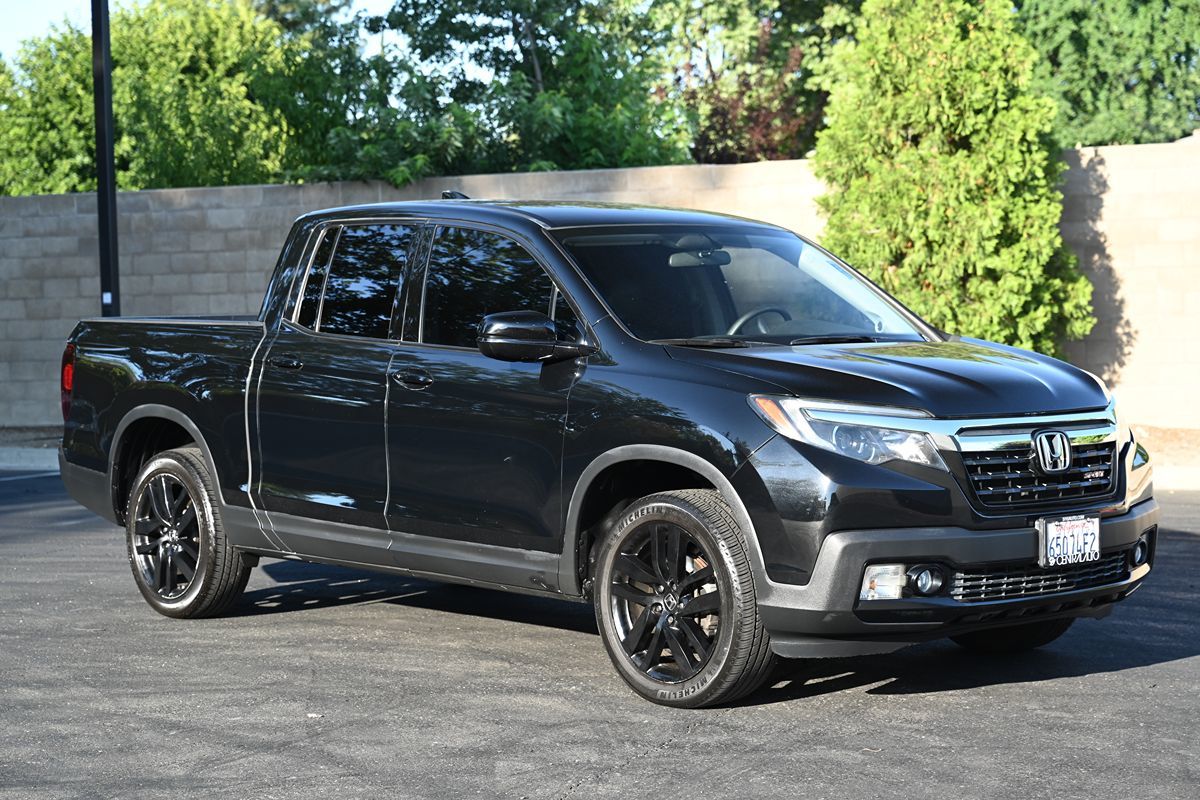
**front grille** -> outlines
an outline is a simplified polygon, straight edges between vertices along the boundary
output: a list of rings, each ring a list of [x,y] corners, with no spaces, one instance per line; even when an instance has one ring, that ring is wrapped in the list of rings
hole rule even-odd
[[[1036,455],[1031,445],[981,452],[963,452],[963,463],[976,498],[982,505],[997,508],[1043,505],[1055,505],[1076,500],[1103,497],[1114,490],[1114,459],[1116,447],[1114,442],[1072,444],[1071,465],[1065,472],[1049,475],[1043,474],[1034,467]]]
[[[984,571],[955,572],[950,585],[950,596],[961,602],[974,602],[1031,597],[1094,587],[1121,581],[1128,577],[1127,558],[1126,553],[1117,553],[1089,563],[1045,569],[1030,566]]]

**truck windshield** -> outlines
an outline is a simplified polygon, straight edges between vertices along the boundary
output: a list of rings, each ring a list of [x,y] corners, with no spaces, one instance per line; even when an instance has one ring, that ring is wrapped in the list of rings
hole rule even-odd
[[[819,248],[784,230],[741,226],[699,225],[578,228],[560,231],[559,241],[627,329],[640,339],[698,346],[736,346],[753,341],[775,344],[813,344],[833,342],[925,339],[918,327],[884,295]]]

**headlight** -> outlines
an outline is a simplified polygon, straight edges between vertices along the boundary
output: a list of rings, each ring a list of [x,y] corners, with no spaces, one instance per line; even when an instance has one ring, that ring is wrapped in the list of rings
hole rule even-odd
[[[879,425],[875,418],[883,416],[902,424],[904,417],[925,417],[924,412],[908,409],[861,406],[839,406],[825,402],[808,401],[798,398],[751,395],[751,405],[770,426],[784,436],[870,464],[879,464],[893,460],[907,461],[943,470],[947,469],[937,450],[927,434]],[[820,411],[833,411],[842,416],[860,414],[864,422],[829,421],[818,418]]]

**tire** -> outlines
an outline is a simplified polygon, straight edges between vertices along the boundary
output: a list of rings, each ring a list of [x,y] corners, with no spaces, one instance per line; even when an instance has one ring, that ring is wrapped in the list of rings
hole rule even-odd
[[[635,692],[654,703],[681,708],[695,708],[733,701],[759,688],[775,664],[768,635],[761,622],[745,538],[726,503],[716,491],[691,489],[660,493],[643,498],[626,509],[597,549],[593,592],[597,623],[606,649],[618,673]]]
[[[1074,622],[1074,618],[1066,618],[1027,623],[1019,625],[982,630],[951,637],[954,642],[969,651],[987,654],[1007,654],[1023,652],[1049,644],[1064,634]]]
[[[136,584],[149,605],[164,616],[179,618],[199,618],[219,615],[227,610],[244,590],[253,565],[248,558],[229,544],[221,523],[216,486],[198,448],[182,448],[159,453],[143,466],[131,490],[126,525],[127,554]]]

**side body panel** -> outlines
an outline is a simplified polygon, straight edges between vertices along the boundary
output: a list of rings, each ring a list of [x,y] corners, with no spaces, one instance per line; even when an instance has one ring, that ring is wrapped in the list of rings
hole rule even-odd
[[[399,345],[392,367],[393,380],[389,392],[387,433],[391,481],[388,523],[394,531],[556,553],[562,517],[560,471],[563,431],[575,365],[502,363],[476,352],[453,348]],[[417,389],[405,384],[405,376],[420,375],[430,383]]]
[[[254,479],[258,499],[267,511],[383,529],[387,468],[383,433],[386,376],[394,345],[385,341],[338,336],[321,336],[285,323],[264,350],[253,399],[258,437],[258,461]]]

